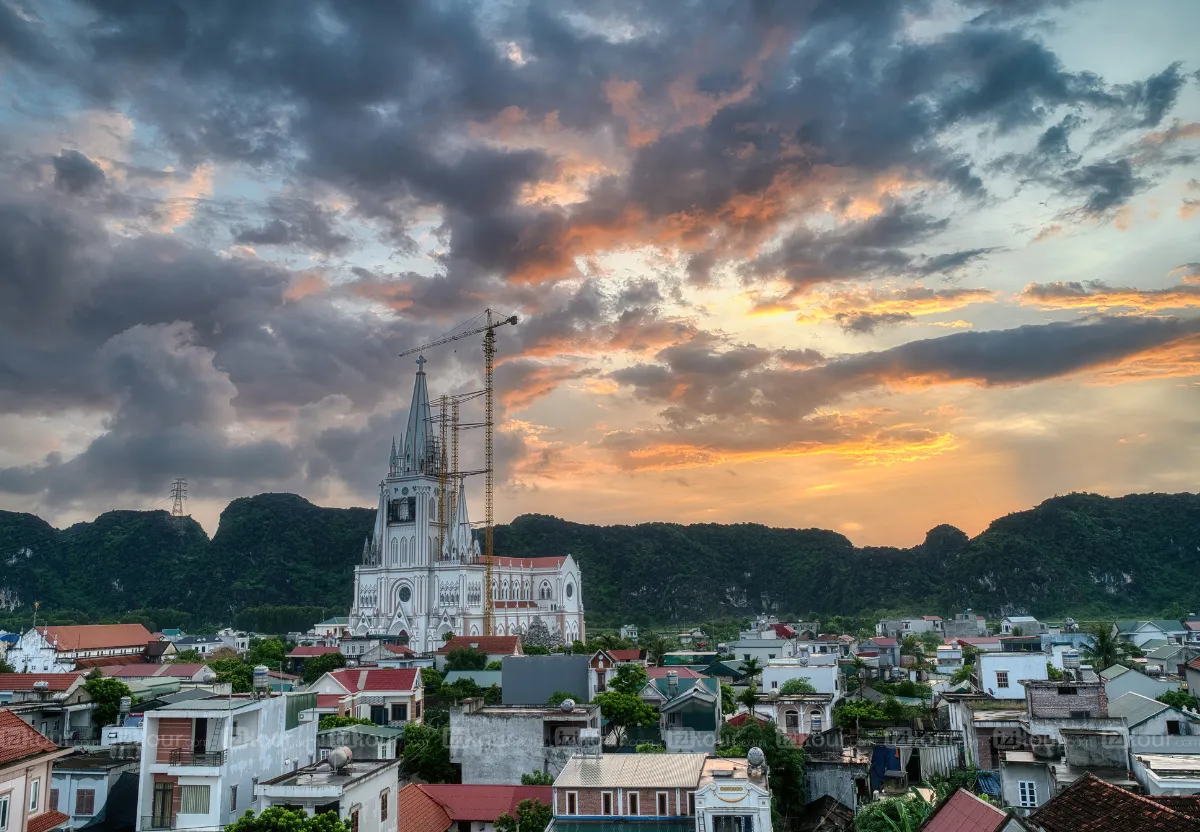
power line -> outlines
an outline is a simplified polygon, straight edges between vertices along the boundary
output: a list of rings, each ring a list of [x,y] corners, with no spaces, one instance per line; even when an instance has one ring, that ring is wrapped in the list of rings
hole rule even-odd
[[[173,481],[170,496],[173,500],[173,505],[171,513],[173,517],[185,517],[184,504],[187,498],[187,483],[185,478],[178,478]]]

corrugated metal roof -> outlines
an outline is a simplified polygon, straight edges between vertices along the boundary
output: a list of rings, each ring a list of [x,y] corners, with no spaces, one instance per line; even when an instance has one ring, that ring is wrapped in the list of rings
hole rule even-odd
[[[567,764],[555,782],[556,787],[593,787],[597,786],[663,788],[694,788],[698,785],[706,755],[684,753],[666,754],[614,754],[597,757],[574,757]]]
[[[1118,664],[1102,670],[1099,675],[1106,680],[1111,680],[1120,676],[1129,671],[1129,668]]]
[[[1109,703],[1109,713],[1111,717],[1125,718],[1128,726],[1134,726],[1154,717],[1163,711],[1169,709],[1168,705],[1134,692],[1127,692]]]

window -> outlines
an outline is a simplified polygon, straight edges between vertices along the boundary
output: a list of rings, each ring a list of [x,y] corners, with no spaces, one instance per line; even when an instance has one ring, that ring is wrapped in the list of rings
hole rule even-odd
[[[640,796],[638,792],[630,792],[627,796],[627,815],[634,816],[640,815]]]
[[[359,810],[356,808],[351,811],[350,818],[350,828],[351,832],[359,832]]]
[[[717,815],[712,818],[713,821],[712,826],[713,832],[753,832],[753,815]]]
[[[1062,696],[1074,696],[1078,694],[1077,687],[1073,686],[1059,686],[1057,689],[1057,695]]]
[[[660,816],[666,816],[670,814],[669,807],[669,793],[661,791],[656,793],[656,813]]]
[[[777,680],[772,680],[771,685],[772,689],[778,689],[779,685]]]
[[[238,789],[237,785],[232,785],[230,788],[230,811],[236,811],[237,807],[237,803]]]
[[[690,791],[686,793],[686,812],[687,816],[695,816],[695,791]]]
[[[1019,806],[1027,808],[1034,808],[1038,806],[1037,800],[1036,783],[1033,781],[1018,781],[1019,797]]]
[[[407,721],[407,713],[408,709],[407,704],[394,704],[391,705],[391,717],[392,721]]]
[[[185,784],[180,787],[181,797],[180,813],[187,814],[208,814],[210,801],[210,785],[189,785]]]
[[[567,792],[566,795],[565,814],[570,815],[578,815],[578,797],[577,792]]]
[[[1181,735],[1181,722],[1177,720],[1167,720],[1166,722],[1167,734],[1173,736],[1177,736]]]
[[[613,815],[613,792],[601,792],[601,815]]]
[[[0,830],[4,830],[8,828],[9,805],[9,798],[6,794],[5,796],[0,796]]]
[[[51,788],[49,794],[49,809],[57,811],[59,808],[59,790],[55,788]]]
[[[38,808],[40,794],[40,779],[33,779],[30,784],[29,812],[35,812]]]
[[[1009,687],[1009,672],[1005,670],[996,670],[996,676],[997,688],[1006,689]]]
[[[389,797],[389,790],[386,789],[380,792],[380,817],[382,821],[386,821],[388,819]]]
[[[1088,719],[1091,715],[1089,711],[1085,710],[1071,710],[1070,713],[1070,718],[1075,719]]]

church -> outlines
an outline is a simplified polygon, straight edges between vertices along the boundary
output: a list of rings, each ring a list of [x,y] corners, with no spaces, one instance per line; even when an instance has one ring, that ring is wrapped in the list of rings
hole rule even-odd
[[[466,636],[485,635],[484,603],[486,568],[480,544],[474,537],[468,517],[465,478],[446,482],[454,491],[441,500],[443,450],[433,427],[423,356],[419,358],[405,435],[399,447],[393,438],[386,479],[381,480],[374,534],[365,541],[361,565],[355,567],[354,594],[349,623],[352,635],[407,636],[409,645],[417,651],[434,651],[444,643],[445,633]],[[493,608],[492,636],[524,634],[530,627],[566,642],[586,639],[580,569],[573,556],[567,555],[528,558],[494,557],[492,586]],[[443,525],[438,517],[439,505],[446,505],[449,523]]]

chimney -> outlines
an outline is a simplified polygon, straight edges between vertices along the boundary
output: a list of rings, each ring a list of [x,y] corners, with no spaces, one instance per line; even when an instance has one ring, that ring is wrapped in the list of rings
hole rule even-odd
[[[678,681],[678,672],[675,670],[668,670],[666,675],[667,681],[667,691],[669,698],[674,698],[678,693],[679,682]]]

